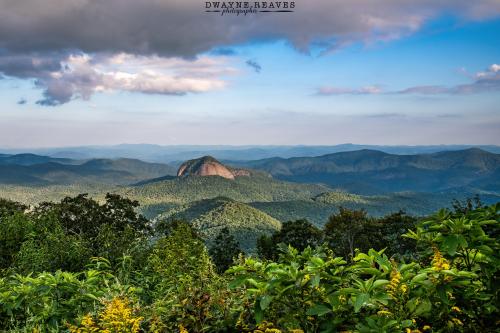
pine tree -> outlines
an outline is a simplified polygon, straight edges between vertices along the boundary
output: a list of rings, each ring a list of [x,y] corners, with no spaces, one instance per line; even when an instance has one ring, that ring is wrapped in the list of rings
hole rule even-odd
[[[214,243],[209,252],[216,267],[218,272],[222,273],[228,269],[233,263],[233,259],[238,256],[238,254],[242,252],[238,243],[227,227],[224,227],[215,239]]]

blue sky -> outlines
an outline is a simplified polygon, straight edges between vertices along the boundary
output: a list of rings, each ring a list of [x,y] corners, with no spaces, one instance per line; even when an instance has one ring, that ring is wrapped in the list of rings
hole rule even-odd
[[[192,144],[338,144],[347,142],[373,144],[500,144],[500,66],[500,19],[499,15],[467,15],[475,9],[466,7],[465,12],[456,13],[438,10],[430,17],[424,16],[409,30],[392,22],[382,38],[369,38],[371,26],[360,36],[348,38],[332,30],[327,39],[343,40],[338,46],[317,47],[315,41],[310,41],[305,49],[292,34],[265,39],[252,37],[216,40],[191,54],[160,49],[145,52],[118,47],[111,51],[59,46],[55,49],[40,51],[35,43],[27,41],[22,50],[0,34],[0,70],[4,77],[0,81],[0,147],[35,147],[130,143]],[[68,64],[72,71],[39,69],[19,74],[11,63],[26,58],[42,61]],[[220,55],[213,50],[231,50],[230,55]],[[260,67],[259,71],[248,65],[248,60]],[[300,26],[295,34],[301,35]]]

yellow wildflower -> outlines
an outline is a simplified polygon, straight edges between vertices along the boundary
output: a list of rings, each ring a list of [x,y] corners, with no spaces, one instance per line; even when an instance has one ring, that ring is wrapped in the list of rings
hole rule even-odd
[[[383,316],[390,316],[393,314],[390,312],[385,310],[381,310],[377,312],[378,315]]]
[[[72,333],[90,333],[94,332],[111,333],[127,332],[131,333],[135,333],[139,332],[141,322],[143,318],[139,317],[136,318],[132,316],[132,310],[129,306],[128,300],[119,298],[115,298],[107,303],[105,309],[98,315],[98,322],[95,322],[92,316],[88,314],[83,317],[79,326],[69,326],[69,331]]]
[[[461,309],[460,308],[456,306],[452,306],[451,309],[452,311],[460,313],[461,311]]]
[[[448,260],[445,259],[437,247],[433,247],[434,255],[433,254],[432,265],[433,269],[437,271],[447,270],[451,269]]]
[[[179,324],[179,333],[189,333],[187,329],[181,324]]]
[[[408,288],[406,284],[402,284],[400,288],[400,290],[403,292],[401,293],[406,293],[408,290]]]
[[[424,331],[431,330],[431,327],[428,325],[424,325],[423,328]]]
[[[401,275],[399,271],[395,268],[393,268],[390,275],[391,279],[390,282],[387,287],[386,286],[389,295],[393,298],[397,298],[396,295],[397,291],[398,291],[401,278]]]

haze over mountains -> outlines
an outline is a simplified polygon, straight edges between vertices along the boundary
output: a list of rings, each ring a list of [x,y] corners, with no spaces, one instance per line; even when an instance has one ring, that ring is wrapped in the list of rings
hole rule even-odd
[[[177,171],[174,165],[147,162],[128,158],[79,160],[66,158],[57,158],[32,154],[0,155],[0,184],[27,185],[53,185],[87,183],[101,183],[118,185],[145,184],[163,180],[171,176],[200,176],[217,175],[227,179],[233,179],[237,176],[250,176],[253,170],[257,170],[264,175],[272,176],[276,179],[300,183],[308,183],[323,184],[331,188],[345,190],[349,192],[367,195],[406,191],[428,192],[456,191],[464,188],[477,191],[500,192],[500,155],[475,148],[463,150],[411,155],[396,155],[374,150],[361,150],[336,153],[313,157],[274,158],[246,161],[226,161],[225,165],[209,155],[184,162]]]
[[[334,153],[367,149],[376,150],[393,154],[419,154],[455,150],[462,150],[475,147],[489,152],[500,153],[500,146],[490,145],[443,145],[421,146],[395,146],[373,145],[344,144],[328,146],[253,146],[207,145],[203,146],[181,145],[164,146],[149,144],[122,144],[113,146],[91,146],[48,148],[33,149],[31,148],[5,149],[0,148],[0,153],[10,154],[31,153],[53,157],[75,159],[108,158],[127,158],[140,159],[145,161],[167,163],[175,162],[179,164],[187,160],[193,159],[208,155],[220,160],[242,160],[246,161],[276,157],[286,158],[295,157],[311,157]]]

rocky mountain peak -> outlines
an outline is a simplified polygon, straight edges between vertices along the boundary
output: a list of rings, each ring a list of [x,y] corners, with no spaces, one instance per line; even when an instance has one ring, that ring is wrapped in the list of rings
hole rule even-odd
[[[179,168],[177,175],[179,177],[192,175],[197,176],[219,176],[228,179],[233,179],[237,176],[239,176],[239,173],[233,172],[233,170],[225,166],[214,158],[210,156],[205,156],[200,158],[186,161]]]

